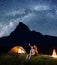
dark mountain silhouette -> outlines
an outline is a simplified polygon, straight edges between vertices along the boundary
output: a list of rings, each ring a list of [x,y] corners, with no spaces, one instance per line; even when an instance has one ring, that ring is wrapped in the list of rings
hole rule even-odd
[[[39,41],[37,40],[40,40],[43,35],[41,33],[33,31],[30,31],[30,30],[26,25],[21,22],[20,22],[16,29],[9,35],[11,36],[5,37],[0,38],[0,43],[3,45],[10,45],[15,44],[19,44],[19,42],[23,43],[23,42],[27,43],[32,42],[30,43],[34,42],[32,43],[37,42]],[[11,44],[11,43],[12,43],[13,44]]]
[[[5,49],[9,50],[7,49],[10,48],[13,46],[18,45],[23,45],[27,50],[28,46],[28,43],[31,43],[32,45],[37,44],[35,45],[39,46],[40,51],[46,50],[43,52],[47,51],[48,52],[47,50],[50,49],[48,50],[55,48],[57,48],[57,37],[45,35],[43,35],[39,32],[34,31],[30,31],[30,30],[24,23],[20,22],[16,29],[10,34],[10,36],[0,38],[0,47],[1,45],[0,49],[3,45],[3,49],[4,51],[4,47],[7,47]]]

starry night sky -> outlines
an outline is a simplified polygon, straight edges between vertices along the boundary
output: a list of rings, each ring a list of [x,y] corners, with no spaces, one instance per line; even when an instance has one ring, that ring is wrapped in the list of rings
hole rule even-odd
[[[11,35],[9,34],[13,31],[14,31],[20,21],[21,21],[27,25],[30,29],[30,30],[34,30],[43,34],[44,35],[46,35],[57,36],[57,0],[0,0],[0,37]]]

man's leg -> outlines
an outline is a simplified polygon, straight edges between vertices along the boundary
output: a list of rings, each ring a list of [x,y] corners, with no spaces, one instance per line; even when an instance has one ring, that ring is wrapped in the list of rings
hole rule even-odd
[[[28,59],[29,61],[31,57],[31,54],[29,54]]]

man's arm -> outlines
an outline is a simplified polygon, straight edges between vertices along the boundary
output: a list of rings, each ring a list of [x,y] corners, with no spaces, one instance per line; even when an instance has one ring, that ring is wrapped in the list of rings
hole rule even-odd
[[[31,48],[32,47],[30,43],[28,44]]]

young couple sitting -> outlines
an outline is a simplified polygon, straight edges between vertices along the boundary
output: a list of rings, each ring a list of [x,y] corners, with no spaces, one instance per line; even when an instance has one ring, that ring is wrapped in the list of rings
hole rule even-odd
[[[31,48],[29,53],[26,58],[26,59],[30,60],[31,56],[33,56],[38,55],[37,46],[35,45],[31,46],[29,43],[30,48]]]

